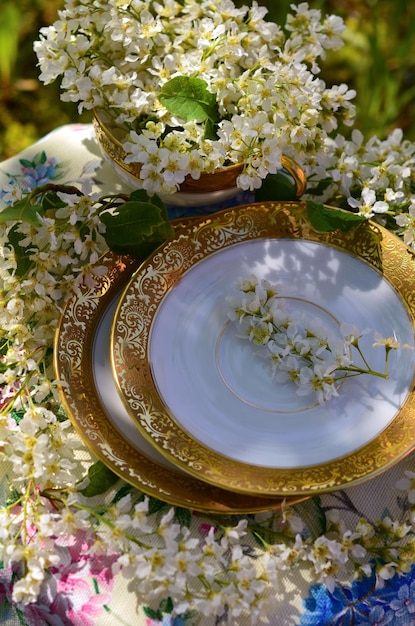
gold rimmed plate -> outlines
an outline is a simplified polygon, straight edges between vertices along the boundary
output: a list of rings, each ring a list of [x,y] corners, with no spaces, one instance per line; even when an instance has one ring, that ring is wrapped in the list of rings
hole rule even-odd
[[[108,252],[97,263],[95,280],[93,286],[83,285],[69,299],[63,312],[56,335],[54,357],[57,378],[62,382],[61,397],[70,420],[88,448],[120,477],[145,493],[171,504],[206,513],[225,514],[242,514],[277,509],[282,505],[282,498],[266,497],[252,497],[226,491],[198,480],[180,470],[159,454],[139,432],[120,399],[113,379],[110,365],[109,338],[114,310],[122,290],[139,264],[137,260],[127,256],[121,256]]]
[[[308,224],[304,202],[277,202],[238,207],[192,223],[152,254],[137,271],[121,298],[114,317],[111,352],[114,377],[124,404],[143,436],[173,465],[208,483],[244,494],[294,496],[323,492],[357,483],[380,473],[411,451],[415,442],[415,398],[413,393],[415,350],[407,349],[391,353],[389,379],[365,375],[344,380],[339,395],[323,405],[295,394],[290,387],[276,383],[253,357],[251,344],[239,340],[233,324],[228,322],[226,298],[238,278],[253,275],[277,284],[283,298],[334,331],[344,322],[364,331],[369,328],[383,337],[392,337],[413,348],[415,269],[413,257],[401,241],[370,221],[349,232],[317,233]],[[361,338],[361,346],[373,369],[383,371],[385,350],[373,347],[374,335],[369,333]]]

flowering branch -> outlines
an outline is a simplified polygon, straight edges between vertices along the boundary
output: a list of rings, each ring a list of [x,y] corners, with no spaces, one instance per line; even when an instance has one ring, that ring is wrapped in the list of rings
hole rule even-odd
[[[393,338],[384,339],[378,336],[374,346],[383,346],[385,350],[385,371],[381,372],[371,369],[358,343],[363,334],[353,328],[351,332],[345,324],[340,326],[344,339],[333,338],[333,343],[330,342],[321,323],[301,313],[287,311],[285,299],[278,295],[277,287],[266,280],[253,277],[240,279],[236,285],[239,295],[228,296],[227,300],[230,304],[229,318],[233,321],[238,321],[238,336],[247,339],[256,345],[267,348],[265,355],[271,366],[271,376],[278,383],[294,383],[298,395],[305,396],[314,393],[320,405],[338,394],[339,383],[345,378],[365,374],[387,379],[389,375],[389,352],[403,347],[409,348],[406,344],[402,346]],[[353,363],[351,356],[351,347],[362,357],[363,366]],[[262,350],[257,354],[264,355]]]

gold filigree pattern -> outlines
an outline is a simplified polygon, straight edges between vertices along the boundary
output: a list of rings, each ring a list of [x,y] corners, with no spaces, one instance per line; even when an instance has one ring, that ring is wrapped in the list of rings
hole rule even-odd
[[[153,380],[149,363],[148,342],[155,313],[165,297],[187,271],[200,261],[226,247],[256,239],[279,238],[302,239],[322,243],[340,249],[370,265],[398,294],[407,309],[410,320],[414,325],[415,261],[401,241],[375,223],[367,222],[348,232],[318,233],[311,228],[307,220],[305,204],[300,202],[276,202],[239,207],[213,215],[183,229],[179,236],[167,242],[144,263],[127,288],[116,313],[112,336],[113,372],[128,411],[145,437],[174,464],[206,482],[244,493],[262,495],[296,495],[314,494],[361,482],[383,471],[409,453],[415,446],[415,396],[412,388],[396,417],[374,440],[345,456],[310,467],[272,468],[246,464],[220,454],[192,437],[166,408]],[[130,318],[135,320],[134,326],[129,323]]]
[[[107,273],[97,278],[93,289],[84,285],[68,300],[56,335],[54,355],[57,378],[63,382],[61,393],[63,404],[72,423],[88,448],[120,477],[143,492],[172,504],[203,512],[230,514],[247,513],[276,509],[281,506],[282,499],[274,497],[259,498],[232,493],[200,481],[179,471],[172,470],[148,456],[126,438],[109,417],[102,403],[95,383],[93,371],[93,345],[98,326],[106,309],[128,283],[134,270],[139,266],[139,261],[126,256],[118,256],[109,252],[98,261],[98,265],[107,267]],[[176,227],[184,226],[184,220],[175,222]],[[129,323],[135,323],[131,317]]]

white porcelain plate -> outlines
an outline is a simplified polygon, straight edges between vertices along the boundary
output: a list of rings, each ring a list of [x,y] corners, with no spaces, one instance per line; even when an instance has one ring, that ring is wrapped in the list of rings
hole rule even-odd
[[[241,462],[270,467],[296,467],[322,463],[350,453],[377,436],[394,418],[408,395],[414,376],[415,352],[407,349],[390,354],[390,376],[388,380],[368,375],[346,379],[339,391],[339,395],[320,406],[313,395],[298,396],[294,384],[275,382],[261,358],[255,356],[253,344],[237,336],[238,322],[228,324],[226,297],[237,278],[253,274],[279,284],[279,293],[290,298],[289,306],[303,311],[311,318],[317,318],[330,334],[335,334],[336,320],[355,325],[359,330],[374,329],[383,337],[395,336],[403,343],[413,344],[413,332],[410,318],[398,294],[372,267],[347,253],[324,244],[308,241],[261,239],[237,244],[211,255],[191,268],[167,295],[158,309],[153,321],[148,354],[153,378],[163,402],[178,424],[196,439],[219,453]],[[384,372],[385,350],[381,347],[372,347],[374,337],[372,332],[361,339],[363,351],[373,370]]]
[[[114,321],[112,352],[115,378],[127,407],[143,434],[172,462],[210,482],[256,493],[280,493],[287,489],[303,490],[305,476],[308,491],[318,488],[322,475],[325,490],[333,481],[333,471],[338,472],[336,486],[368,476],[388,465],[369,458],[361,469],[361,455],[370,452],[370,445],[388,438],[403,407],[411,404],[415,365],[414,320],[407,300],[412,300],[415,275],[412,258],[408,276],[406,248],[396,240],[392,249],[388,234],[369,224],[354,233],[318,235],[304,221],[305,207],[300,203],[278,203],[233,210],[190,228],[164,246],[144,263],[132,280],[121,299]],[[237,336],[237,322],[229,322],[227,297],[238,279],[254,275],[277,285],[279,294],[293,311],[299,310],[325,327],[329,337],[340,337],[340,324],[346,323],[362,331],[371,330],[360,339],[362,351],[373,371],[385,372],[385,349],[373,346],[377,333],[382,337],[391,337],[411,347],[389,353],[389,379],[366,374],[343,381],[336,396],[321,406],[313,395],[297,396],[294,385],[275,382],[249,342]],[[395,450],[394,459],[403,455],[402,446],[389,443]],[[363,363],[357,353],[351,353],[355,364]],[[412,433],[404,451],[414,444]],[[413,416],[406,423],[413,430]]]

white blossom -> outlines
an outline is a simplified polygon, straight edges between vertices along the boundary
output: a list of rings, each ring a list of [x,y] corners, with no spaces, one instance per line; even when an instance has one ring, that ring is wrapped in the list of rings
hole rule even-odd
[[[352,208],[357,209],[358,214],[367,217],[372,217],[376,213],[382,213],[386,212],[389,208],[389,204],[384,201],[380,201],[376,199],[376,194],[374,190],[366,187],[362,191],[361,196],[361,200],[356,200],[355,198],[351,197],[348,198],[348,203]]]
[[[267,10],[256,3],[251,7],[237,7],[229,0],[212,4],[210,0],[188,3],[184,7],[171,1],[168,6],[142,1],[131,10],[114,0],[107,0],[76,6],[68,0],[54,25],[40,30],[40,38],[34,45],[41,72],[39,78],[47,84],[60,78],[62,100],[78,102],[79,110],[101,108],[112,115],[114,124],[125,129],[126,162],[140,166],[139,183],[150,193],[175,193],[187,175],[197,180],[202,172],[209,172],[231,163],[245,163],[244,169],[236,184],[247,191],[261,187],[263,178],[280,170],[282,152],[295,153],[297,159],[311,154],[320,159],[320,147],[340,122],[350,123],[354,116],[353,91],[342,85],[328,87],[315,76],[319,71],[318,62],[327,51],[341,47],[344,24],[338,16],[323,16],[320,10],[309,9],[307,4],[293,5],[284,28],[265,19]],[[178,76],[193,77],[196,67],[198,76],[215,96],[219,115],[215,137],[205,138],[205,121],[175,117],[159,100],[160,91],[168,80]],[[136,120],[140,120],[140,133],[135,126]],[[93,34],[85,35],[93,23]],[[202,159],[189,158],[196,152]],[[141,140],[151,135],[151,142]],[[156,156],[164,156],[155,164]]]
[[[405,490],[408,492],[408,499],[411,504],[415,504],[415,472],[407,470],[405,473],[404,477],[399,480],[396,485],[398,489]]]

